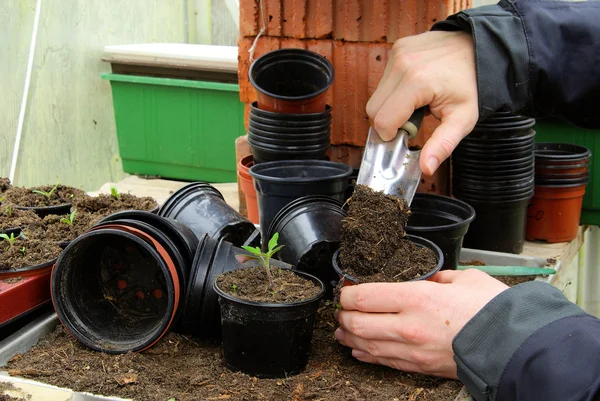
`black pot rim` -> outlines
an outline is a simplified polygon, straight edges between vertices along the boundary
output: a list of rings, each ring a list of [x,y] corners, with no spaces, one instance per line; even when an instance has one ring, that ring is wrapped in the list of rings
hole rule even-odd
[[[465,226],[471,223],[475,219],[476,215],[475,209],[470,205],[462,200],[442,195],[421,193],[417,193],[413,199],[413,205],[415,198],[420,198],[437,200],[458,206],[464,209],[470,215],[466,219],[462,219],[462,221],[451,223],[453,224],[446,224],[438,226],[411,226],[407,224],[406,229],[416,232],[428,232],[446,230],[454,230]],[[426,209],[417,209],[420,210],[428,210]]]
[[[560,185],[581,184],[585,184],[589,183],[590,179],[589,175],[585,175],[587,176],[576,178],[564,178],[536,179],[536,186],[551,185]]]
[[[542,142],[538,142],[535,146],[535,154],[536,160],[563,161],[572,161],[589,158],[591,155],[591,150],[586,147],[578,145],[562,143]],[[544,151],[553,150],[561,151],[561,148],[565,148],[565,152],[569,154],[545,154]]]
[[[68,332],[76,338],[82,343],[93,350],[109,353],[109,354],[122,353],[126,351],[136,352],[143,349],[152,344],[164,335],[174,313],[165,314],[161,321],[160,327],[155,330],[155,334],[143,344],[131,349],[123,350],[119,349],[115,350],[99,348],[91,342],[87,341],[87,337],[77,329],[71,322],[72,314],[66,314],[62,309],[62,303],[57,303],[55,300],[60,298],[60,292],[55,284],[58,282],[58,287],[61,287],[60,280],[55,279],[60,272],[60,263],[69,250],[81,241],[93,236],[112,235],[119,235],[127,238],[140,245],[155,258],[159,266],[165,277],[165,284],[174,291],[171,292],[167,291],[168,302],[167,307],[167,311],[172,311],[175,306],[174,292],[175,284],[170,275],[169,270],[165,262],[155,248],[147,242],[133,234],[121,230],[105,228],[99,228],[86,233],[84,237],[79,237],[70,243],[59,257],[51,274],[51,291],[53,303],[57,314],[62,323],[69,322]]]
[[[298,121],[296,119],[303,121],[308,121],[315,117],[324,118],[321,116],[331,116],[332,107],[326,104],[325,111],[321,112],[301,114],[302,113],[282,113],[265,110],[258,108],[258,101],[251,102],[251,107],[250,114],[256,113],[258,115],[263,114],[272,116],[273,118],[280,119],[290,118],[290,121]]]
[[[322,124],[309,126],[299,127],[287,127],[270,125],[257,122],[253,121],[251,116],[249,123],[249,130],[252,129],[256,132],[261,131],[274,134],[298,134],[296,135],[306,134],[326,132],[330,132],[331,121]]]
[[[498,196],[491,195],[485,198],[478,198],[468,194],[455,193],[453,192],[454,196],[458,199],[462,200],[472,205],[472,202],[476,202],[490,204],[503,204],[515,202],[519,202],[530,199],[534,194],[534,188],[526,193],[514,195],[496,195]]]
[[[0,270],[0,277],[2,277],[3,273],[11,273],[9,274],[13,275],[16,273],[24,273],[35,270],[42,269],[49,267],[53,265],[57,262],[58,258],[58,257],[48,261],[40,263],[36,265],[31,266],[27,266],[19,268],[3,270]]]
[[[551,164],[540,163],[536,160],[535,167],[537,169],[554,169],[559,170],[572,169],[589,167],[590,164],[589,159],[587,162],[576,164],[555,164],[549,163]]]
[[[433,242],[425,238],[416,235],[406,234],[405,238],[409,239],[410,241],[419,246],[426,247],[425,243],[430,246],[426,246],[433,251],[439,259],[436,267],[426,274],[420,277],[415,278],[406,282],[421,281],[427,279],[440,271],[444,263],[444,256],[442,250]],[[340,251],[340,248],[333,254],[332,265],[336,273],[341,277],[354,283],[358,283],[358,280],[354,277],[342,271],[338,263]]]
[[[23,206],[15,205],[14,208],[20,210],[29,210],[34,211],[37,215],[38,211],[43,212],[48,212],[44,215],[56,215],[63,214],[62,211],[64,210],[68,213],[72,206],[72,203],[63,203],[63,204],[48,206],[41,206],[35,207]]]
[[[250,168],[249,173],[255,179],[261,180],[269,182],[286,183],[293,185],[299,182],[307,183],[312,182],[318,182],[342,179],[348,177],[352,172],[352,167],[342,163],[328,161],[314,160],[281,160],[279,161],[275,161],[260,163]],[[280,169],[286,167],[295,167],[293,166],[304,167],[325,167],[333,169],[334,168],[340,171],[336,174],[325,177],[297,177],[291,178],[275,177],[263,174],[265,170],[276,168]]]
[[[334,70],[332,64],[323,56],[317,53],[304,49],[286,48],[272,51],[264,54],[254,61],[250,66],[248,74],[250,82],[256,90],[272,98],[286,100],[303,100],[318,96],[323,93],[332,85],[334,78]],[[303,57],[308,58],[328,77],[328,83],[324,87],[313,93],[307,95],[295,96],[287,96],[277,95],[269,92],[260,87],[256,82],[255,75],[258,74],[254,71],[266,64],[281,57],[287,56],[296,57]]]
[[[202,189],[212,193],[224,200],[223,195],[215,188],[208,183],[204,182],[192,182],[182,187],[169,196],[160,208],[158,214],[159,216],[164,217],[171,212],[173,208],[177,204],[179,199],[184,196],[187,196],[189,192]]]
[[[274,152],[295,152],[293,153],[302,152],[313,152],[329,148],[330,144],[329,140],[324,141],[324,144],[308,145],[297,145],[293,146],[283,145],[274,145],[268,144],[249,136],[248,141],[251,147],[261,148],[264,150]]]
[[[242,304],[248,306],[267,308],[279,309],[303,306],[314,302],[323,297],[325,293],[325,284],[317,277],[301,271],[289,269],[288,270],[320,285],[320,290],[318,294],[306,300],[290,303],[273,303],[259,302],[246,300],[230,295],[219,288],[218,283],[218,277],[216,277],[213,286],[213,288],[220,298],[222,297],[230,301]]]
[[[502,181],[508,181],[521,180],[530,177],[534,177],[535,175],[533,171],[528,171],[521,173],[515,174],[493,175],[485,175],[474,173],[469,173],[457,171],[452,173],[453,180],[460,181],[464,179],[471,181],[481,181],[488,182],[492,183]]]
[[[279,119],[270,118],[261,116],[251,111],[249,118],[249,122],[257,122],[263,125],[272,126],[276,128],[280,127],[280,125],[285,127],[287,123],[295,126],[304,128],[309,127],[316,127],[326,125],[330,125],[332,121],[332,117],[330,113],[328,117],[316,120],[298,121]],[[286,128],[292,128],[291,126]]]
[[[464,138],[459,142],[459,146],[462,146],[472,148],[486,148],[493,147],[498,150],[503,150],[521,146],[534,146],[535,142],[535,131],[524,136],[508,138],[501,137],[497,138],[486,138],[468,136]]]

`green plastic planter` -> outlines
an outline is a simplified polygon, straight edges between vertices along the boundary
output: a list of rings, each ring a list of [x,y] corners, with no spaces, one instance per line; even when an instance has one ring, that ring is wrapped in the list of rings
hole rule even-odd
[[[236,182],[235,139],[244,134],[244,108],[239,99],[239,86],[234,84],[106,73],[101,76],[111,83],[119,148],[123,169],[128,173],[186,180],[213,182]]]
[[[588,130],[576,127],[559,121],[554,119],[545,119],[536,121],[536,142],[543,142],[566,143],[581,145],[590,149],[592,153],[590,160],[589,173],[589,179],[583,201],[580,223],[587,225],[600,225],[600,159],[600,130]]]

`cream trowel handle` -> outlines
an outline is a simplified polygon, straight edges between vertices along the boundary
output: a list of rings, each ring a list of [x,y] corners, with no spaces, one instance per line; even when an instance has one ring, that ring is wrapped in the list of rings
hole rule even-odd
[[[407,122],[399,129],[399,134],[401,130],[402,131],[406,131],[408,134],[408,139],[414,139],[417,135],[423,120],[425,113],[426,106],[421,108],[416,109]]]

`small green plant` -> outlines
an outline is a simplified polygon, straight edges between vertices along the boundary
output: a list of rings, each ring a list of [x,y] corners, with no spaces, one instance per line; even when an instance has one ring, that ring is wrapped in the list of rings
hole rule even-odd
[[[41,195],[46,196],[48,199],[52,197],[52,196],[57,189],[59,185],[59,183],[57,183],[49,192],[45,192],[40,190],[32,190],[32,192]]]
[[[8,216],[12,216],[13,210],[11,206],[6,206],[4,209],[5,214]]]
[[[270,261],[273,255],[281,249],[283,248],[283,245],[277,245],[279,234],[275,233],[269,241],[268,244],[268,251],[265,253],[263,253],[260,247],[243,246],[242,248],[246,250],[252,254],[250,255],[238,255],[242,257],[237,260],[245,261],[251,259],[259,261],[266,271],[269,282],[269,288],[273,294],[274,288],[274,284],[273,279],[270,268]]]
[[[74,222],[76,214],[76,210],[73,210],[73,211],[69,216],[68,218],[61,218],[60,222],[63,223],[68,224],[66,225],[72,226]]]
[[[122,199],[121,198],[121,196],[119,192],[115,186],[111,186],[110,188],[111,196],[118,200]]]
[[[236,284],[232,284],[232,291],[236,293],[237,293],[237,290],[238,288]]]
[[[4,233],[2,233],[1,235],[0,233],[0,238],[9,243],[9,246],[11,246],[15,243],[14,242],[20,237],[18,236],[15,237],[14,233],[11,233],[10,236]]]
[[[26,252],[26,248],[24,247],[21,247],[19,250],[24,256]]]

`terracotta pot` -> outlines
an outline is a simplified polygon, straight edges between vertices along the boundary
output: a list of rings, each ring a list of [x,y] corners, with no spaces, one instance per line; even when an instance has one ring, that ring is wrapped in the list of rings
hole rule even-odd
[[[527,218],[526,239],[530,241],[541,240],[551,243],[571,241],[577,236],[582,206],[583,197],[585,193],[586,184],[571,186],[536,186],[534,196],[531,200],[528,209]]]
[[[250,169],[254,164],[252,155],[248,155],[240,160],[237,167],[237,176],[241,189],[245,196],[247,208],[248,219],[255,224],[259,224],[259,216],[256,191],[253,179],[249,172]]]

